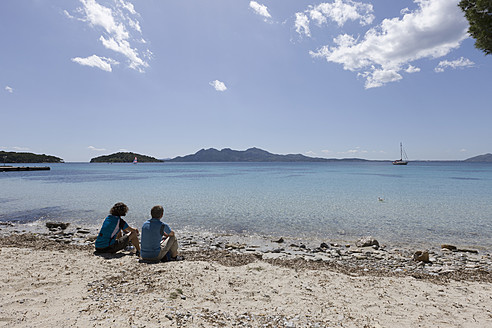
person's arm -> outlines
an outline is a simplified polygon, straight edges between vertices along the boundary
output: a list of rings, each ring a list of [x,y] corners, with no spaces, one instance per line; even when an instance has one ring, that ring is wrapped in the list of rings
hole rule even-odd
[[[128,233],[132,233],[132,232],[137,234],[138,236],[139,232],[137,228],[133,228],[129,226],[125,229],[123,230]]]
[[[161,227],[161,234],[164,238],[163,239],[167,238],[171,236],[174,236],[174,230],[173,232],[167,224],[162,224]]]
[[[138,229],[130,227],[126,222],[126,221],[120,218],[120,228],[127,233],[135,233],[138,237],[139,232]]]

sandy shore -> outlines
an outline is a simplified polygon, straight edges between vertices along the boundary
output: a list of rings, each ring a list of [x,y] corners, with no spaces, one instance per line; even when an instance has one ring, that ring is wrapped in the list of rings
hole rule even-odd
[[[354,268],[350,266],[302,258],[286,259],[244,253],[223,249],[189,249],[184,252],[186,261],[152,264],[143,263],[129,251],[109,258],[94,256],[92,246],[60,243],[43,236],[28,234],[11,234],[0,238],[0,253],[4,262],[0,277],[0,326],[9,327],[429,327],[492,327],[492,285],[489,272],[483,272],[479,275],[458,275],[456,279],[445,276],[406,274]]]

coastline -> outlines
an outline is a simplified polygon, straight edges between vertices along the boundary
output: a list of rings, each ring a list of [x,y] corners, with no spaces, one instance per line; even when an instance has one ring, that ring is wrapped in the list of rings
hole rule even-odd
[[[433,248],[443,243],[455,243],[464,248],[492,249],[490,218],[492,209],[489,205],[492,172],[490,166],[478,169],[473,165],[415,165],[402,169],[396,169],[390,164],[319,165],[315,163],[307,164],[272,165],[244,163],[179,165],[93,165],[87,163],[73,165],[55,164],[51,173],[13,174],[4,175],[5,187],[0,194],[3,211],[0,215],[0,220],[16,220],[28,223],[38,219],[65,220],[84,226],[100,225],[100,220],[107,215],[107,208],[117,201],[125,200],[131,209],[126,219],[138,226],[145,221],[152,206],[166,200],[166,220],[174,229],[206,229],[213,232],[217,230],[278,236],[294,236],[306,239],[313,237],[322,242],[331,241],[340,243],[351,242],[364,235],[372,235],[384,244]],[[115,200],[113,181],[121,191]]]
[[[178,231],[179,244],[186,261],[154,264],[143,263],[129,251],[109,257],[94,256],[91,241],[94,233],[80,227],[23,233],[18,226],[1,225],[0,248],[5,268],[0,275],[5,287],[0,292],[0,323],[10,327],[33,326],[101,326],[124,327],[165,326],[204,327],[209,326],[326,327],[331,326],[358,327],[457,327],[483,327],[492,324],[492,258],[490,253],[453,252],[443,249],[429,249],[431,264],[412,260],[413,250],[388,247],[356,247],[327,242],[321,247],[286,238],[275,239],[230,235],[187,235]]]

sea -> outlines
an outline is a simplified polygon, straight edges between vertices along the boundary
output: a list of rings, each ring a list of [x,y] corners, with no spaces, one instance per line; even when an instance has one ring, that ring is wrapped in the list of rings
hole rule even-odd
[[[100,225],[114,203],[122,201],[128,205],[129,211],[125,219],[130,225],[138,227],[149,218],[152,206],[159,204],[165,208],[164,220],[175,230],[232,234],[301,238],[341,242],[349,242],[365,236],[372,236],[382,243],[394,245],[437,245],[445,243],[461,246],[492,249],[492,164],[456,162],[411,162],[406,166],[395,166],[388,162],[326,162],[322,163],[140,163],[136,164],[66,163],[48,164],[50,171],[0,172],[0,221],[9,221],[28,226],[46,221],[62,221],[96,229]]]

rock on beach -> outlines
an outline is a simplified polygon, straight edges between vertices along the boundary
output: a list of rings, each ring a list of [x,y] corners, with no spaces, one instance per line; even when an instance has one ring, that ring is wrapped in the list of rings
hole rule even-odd
[[[63,230],[67,229],[67,228],[70,224],[71,223],[59,222],[46,222],[46,227],[51,230],[55,229],[59,229]]]
[[[360,239],[356,242],[356,246],[359,247],[369,247],[373,246],[375,247],[379,247],[379,242],[375,239],[372,237],[365,237]]]

